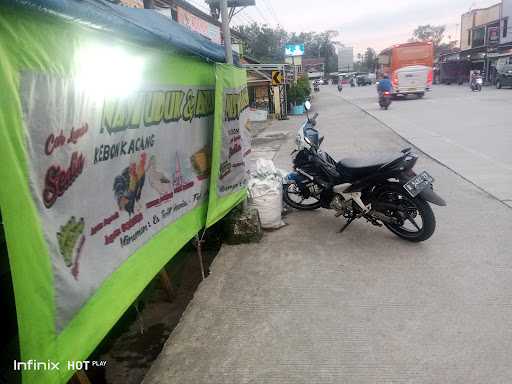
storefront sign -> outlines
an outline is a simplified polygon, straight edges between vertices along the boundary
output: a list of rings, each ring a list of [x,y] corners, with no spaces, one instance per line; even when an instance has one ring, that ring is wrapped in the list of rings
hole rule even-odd
[[[180,7],[177,7],[177,18],[179,23],[185,26],[191,30],[201,34],[217,44],[221,44],[221,38],[220,27],[212,24],[196,16],[191,13]]]
[[[499,27],[497,26],[487,27],[487,43],[491,45],[494,44],[498,44],[499,42]]]
[[[143,0],[120,0],[120,4],[130,7],[135,8],[144,8],[144,5]]]

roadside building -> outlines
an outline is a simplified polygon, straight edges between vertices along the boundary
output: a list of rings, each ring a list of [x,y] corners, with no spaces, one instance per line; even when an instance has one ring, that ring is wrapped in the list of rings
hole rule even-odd
[[[500,42],[500,49],[503,51],[508,49],[512,49],[512,0],[503,0],[502,3],[501,21],[500,26],[501,31]]]
[[[502,4],[501,2],[486,8],[475,9],[465,13],[461,17],[461,36],[460,40],[462,61],[468,60],[469,64],[468,70],[480,70],[486,83],[494,83],[496,76],[496,69],[500,47],[500,39],[502,35]],[[468,72],[465,77],[469,76]]]
[[[495,68],[496,78],[504,75],[504,72],[507,72],[506,77],[510,78],[509,72],[512,67],[512,24],[511,26],[512,18],[512,0],[503,0],[501,4],[500,37],[500,43],[496,52],[492,52],[488,54],[489,59],[495,61]],[[503,82],[502,78],[499,82]]]
[[[249,120],[254,121],[267,120],[268,114],[272,114],[275,109],[273,105],[272,90],[271,88],[272,84],[271,76],[267,75],[258,70],[247,69],[247,84],[248,88],[250,112],[249,113]],[[244,55],[240,62],[242,66],[247,65],[256,65],[261,63],[258,60]]]
[[[434,79],[435,83],[448,84],[461,84],[468,79],[471,64],[467,56],[458,52],[453,52],[451,53],[441,54],[438,58],[435,68]]]
[[[347,47],[342,45],[338,47],[338,71],[341,72],[352,72],[354,69],[354,52],[353,47]]]
[[[303,71],[308,73],[309,80],[319,79],[324,77],[325,73],[325,66],[326,62],[325,58],[303,58],[302,63]]]

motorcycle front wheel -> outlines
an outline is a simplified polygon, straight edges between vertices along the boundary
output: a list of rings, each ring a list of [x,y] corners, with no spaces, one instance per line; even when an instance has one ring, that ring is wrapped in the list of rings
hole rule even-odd
[[[390,209],[385,212],[386,215],[397,219],[398,223],[384,223],[387,229],[399,237],[412,242],[421,242],[430,238],[434,233],[436,226],[435,216],[429,204],[420,197],[412,197],[399,185],[390,185],[380,192],[378,196],[378,202],[389,203],[396,206],[396,209]]]
[[[305,197],[300,190],[295,182],[283,184],[283,199],[286,204],[293,208],[300,210],[313,210],[317,209],[321,207],[321,201],[315,197],[311,196]]]

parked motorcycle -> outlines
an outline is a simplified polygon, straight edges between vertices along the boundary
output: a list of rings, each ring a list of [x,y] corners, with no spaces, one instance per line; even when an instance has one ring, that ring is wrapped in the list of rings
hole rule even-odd
[[[381,92],[379,95],[379,105],[381,109],[387,110],[389,108],[392,99],[391,94],[389,91],[384,91],[386,92]]]
[[[308,112],[307,119],[298,131],[296,140],[297,149],[292,152],[294,171],[288,174],[283,184],[283,198],[287,205],[300,210],[314,210],[320,208],[333,209],[336,217],[343,216],[347,221],[339,232],[343,232],[355,219],[363,218],[375,226],[383,226],[399,237],[412,242],[421,242],[431,237],[435,230],[436,223],[434,214],[429,203],[445,206],[445,201],[433,191],[434,179],[427,172],[415,173],[413,168],[418,158],[408,147],[399,153],[372,157],[347,159],[337,162],[327,153],[320,149],[323,139],[316,128],[318,112],[311,119]],[[310,110],[311,104],[306,102],[306,111]]]

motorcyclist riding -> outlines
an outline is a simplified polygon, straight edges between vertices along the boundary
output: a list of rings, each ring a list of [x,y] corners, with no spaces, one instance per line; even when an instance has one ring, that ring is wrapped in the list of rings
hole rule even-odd
[[[378,89],[379,96],[383,94],[385,92],[391,92],[393,87],[388,75],[386,73],[380,81],[379,80],[377,91]]]
[[[480,71],[476,70],[478,71],[472,71],[470,81],[470,87],[472,91],[481,91],[483,80]]]
[[[391,103],[391,93],[393,88],[392,85],[391,81],[389,79],[388,75],[384,75],[383,77],[384,78],[379,81],[377,89],[378,90],[379,100],[379,104],[381,108],[387,110]]]

